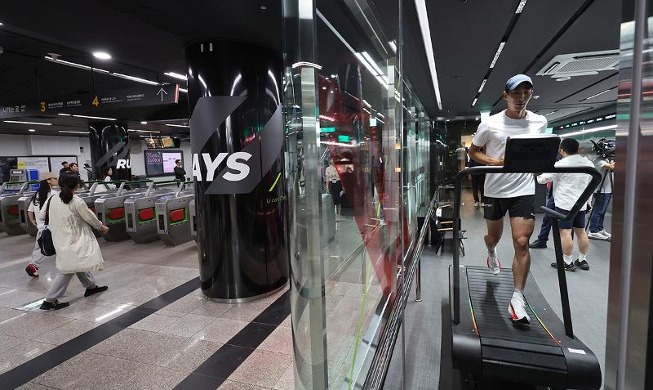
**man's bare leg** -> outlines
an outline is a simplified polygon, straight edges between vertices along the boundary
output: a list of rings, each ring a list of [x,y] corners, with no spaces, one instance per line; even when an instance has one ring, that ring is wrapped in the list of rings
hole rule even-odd
[[[503,219],[497,220],[486,220],[487,229],[487,233],[484,237],[484,240],[489,253],[494,252],[497,245],[502,235],[503,231]]]
[[[514,251],[515,253],[512,266],[514,283],[514,287],[520,291],[524,290],[529,271],[531,259],[528,244],[534,229],[534,220],[518,217],[510,218]]]

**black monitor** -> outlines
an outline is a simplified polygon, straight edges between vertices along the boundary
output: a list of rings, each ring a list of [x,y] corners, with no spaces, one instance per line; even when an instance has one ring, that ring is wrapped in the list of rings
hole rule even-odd
[[[147,177],[174,176],[175,159],[183,160],[183,152],[180,150],[158,150],[149,149],[144,150],[145,168]]]
[[[504,167],[508,170],[520,172],[546,172],[552,169],[556,161],[560,143],[560,139],[558,135],[550,134],[529,134],[508,137],[506,144],[504,160]]]

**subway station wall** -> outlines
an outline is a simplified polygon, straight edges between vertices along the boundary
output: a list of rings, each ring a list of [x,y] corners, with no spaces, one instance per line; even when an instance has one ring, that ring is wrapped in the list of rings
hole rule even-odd
[[[91,162],[90,143],[88,138],[82,137],[45,136],[25,135],[12,135],[0,134],[0,156],[77,156],[79,165]],[[132,175],[146,176],[143,150],[148,149],[142,140],[130,140],[130,156],[132,171]],[[182,142],[179,149],[183,151],[184,166],[187,173],[187,177],[191,177],[192,167],[192,158],[190,144],[189,142]],[[86,179],[86,175],[82,168],[81,173],[83,179]],[[52,167],[53,171],[57,172],[61,167]],[[167,178],[163,177],[156,180],[164,180]]]

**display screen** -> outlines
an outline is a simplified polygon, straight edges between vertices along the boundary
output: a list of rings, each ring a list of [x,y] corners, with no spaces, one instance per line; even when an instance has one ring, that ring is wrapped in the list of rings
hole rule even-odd
[[[146,174],[148,177],[165,176],[170,176],[174,175],[175,161],[178,159],[183,161],[183,152],[179,150],[144,150],[145,166]]]

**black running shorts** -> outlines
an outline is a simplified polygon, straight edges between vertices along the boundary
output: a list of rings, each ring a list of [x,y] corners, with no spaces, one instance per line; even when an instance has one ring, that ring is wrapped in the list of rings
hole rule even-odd
[[[586,211],[579,211],[576,215],[573,220],[569,221],[559,221],[559,228],[562,229],[582,228],[585,228],[585,223]],[[568,210],[566,210],[556,207],[555,210],[564,214],[568,214]]]
[[[499,220],[503,218],[508,211],[510,218],[519,217],[533,220],[535,219],[534,210],[534,195],[528,195],[509,198],[499,198],[485,197],[484,204],[484,218],[488,220]]]

